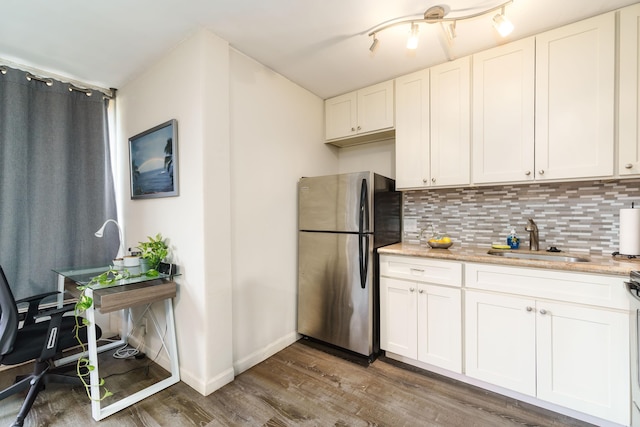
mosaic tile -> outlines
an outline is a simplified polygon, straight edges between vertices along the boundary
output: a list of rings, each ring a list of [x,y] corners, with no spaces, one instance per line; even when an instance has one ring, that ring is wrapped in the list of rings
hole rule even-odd
[[[521,248],[528,248],[529,242],[528,234],[524,229],[528,218],[533,218],[539,228],[540,248],[556,246],[565,251],[603,255],[608,255],[619,249],[619,209],[630,208],[633,201],[640,209],[640,178],[630,180],[562,183],[542,183],[474,188],[417,190],[403,192],[403,213],[405,218],[416,218],[418,230],[427,229],[433,225],[437,233],[449,235],[454,241],[463,246],[473,246],[495,242],[504,243],[512,227],[521,239]],[[403,241],[411,243],[426,243],[426,235],[421,240],[418,232],[404,232]]]

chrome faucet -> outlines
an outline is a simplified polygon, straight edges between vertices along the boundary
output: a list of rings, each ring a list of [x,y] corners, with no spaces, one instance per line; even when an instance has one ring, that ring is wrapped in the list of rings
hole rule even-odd
[[[533,219],[529,218],[526,226],[525,231],[529,232],[529,244],[530,242],[529,249],[532,251],[539,251],[539,235],[538,228],[536,224]]]

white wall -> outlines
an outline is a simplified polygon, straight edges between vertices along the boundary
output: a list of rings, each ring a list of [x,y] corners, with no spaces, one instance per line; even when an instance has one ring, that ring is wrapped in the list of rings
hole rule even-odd
[[[230,60],[231,113],[232,217],[233,248],[233,319],[234,363],[237,374],[263,360],[296,340],[297,250],[297,182],[299,177],[337,173],[338,149],[324,144],[323,101],[319,98],[237,51],[231,51]]]
[[[127,247],[159,232],[170,239],[174,259],[183,274],[179,279],[179,297],[174,301],[182,381],[206,395],[232,380],[234,374],[256,364],[295,341],[297,279],[296,186],[299,176],[336,173],[338,169],[338,150],[323,143],[323,101],[319,98],[251,59],[230,49],[227,42],[202,29],[119,91],[117,100],[118,126],[117,139],[119,170],[118,182],[123,195],[122,205]],[[179,197],[131,201],[129,195],[128,138],[172,118],[178,120]]]
[[[391,178],[395,178],[395,141],[392,139],[383,141],[341,148],[339,152],[339,172],[344,173],[364,171],[370,170],[384,176]]]
[[[230,167],[229,146],[228,44],[210,33],[202,30],[172,51],[142,75],[119,90],[117,97],[119,163],[128,165],[127,141],[129,137],[175,117],[178,123],[178,151],[179,197],[130,201],[128,166],[121,168],[118,184],[124,189],[122,202],[127,246],[135,246],[136,242],[160,232],[169,239],[174,259],[183,275],[179,277],[179,296],[174,300],[181,375],[184,381],[203,394],[207,394],[233,379],[231,300]]]

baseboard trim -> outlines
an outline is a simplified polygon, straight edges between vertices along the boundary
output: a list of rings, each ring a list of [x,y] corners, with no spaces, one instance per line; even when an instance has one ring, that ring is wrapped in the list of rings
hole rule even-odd
[[[297,341],[301,337],[295,332],[291,332],[266,346],[253,352],[249,355],[239,360],[235,361],[233,365],[235,374],[238,375],[270,357]]]

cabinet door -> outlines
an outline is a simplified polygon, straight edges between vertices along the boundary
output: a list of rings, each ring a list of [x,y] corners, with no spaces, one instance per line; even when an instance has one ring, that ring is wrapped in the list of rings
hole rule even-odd
[[[328,140],[352,136],[357,133],[357,93],[356,91],[325,100],[325,138]]]
[[[357,133],[365,133],[394,128],[394,99],[393,80],[363,88],[357,91]]]
[[[629,317],[627,313],[575,306],[569,304],[549,302],[537,302],[537,359],[538,367],[537,390],[538,398],[566,407],[625,425],[629,424]]]
[[[535,396],[536,391],[535,328],[535,301],[527,298],[494,294],[489,294],[473,291],[466,291],[465,298],[465,372],[469,376],[528,395]]]
[[[430,116],[429,109],[430,105],[429,92],[429,70],[427,69],[395,79],[396,95],[396,137],[395,141],[396,171],[396,188],[403,189],[428,186],[430,181],[429,152],[429,124]]]
[[[640,174],[640,130],[637,125],[640,121],[640,109],[638,104],[640,100],[640,68],[638,62],[640,58],[640,3],[620,10],[620,46],[619,109],[619,161],[618,172],[620,176],[635,175]]]
[[[481,183],[529,181],[534,180],[534,126],[535,38],[528,38],[473,55],[473,122],[472,126],[473,150],[473,183]]]
[[[536,88],[535,159],[536,179],[554,179],[613,176],[614,144],[615,13],[611,12],[544,33],[536,37]]]
[[[403,356],[413,359],[417,359],[417,310],[416,283],[383,277],[380,280],[381,291],[380,302],[380,344],[382,349]]]
[[[431,184],[439,186],[470,184],[470,57],[465,57],[457,60],[439,65],[431,68],[430,73],[431,107],[430,105],[431,121],[430,143],[431,147],[430,155],[431,161]]]
[[[441,367],[462,374],[462,336],[461,293],[460,289],[421,284],[418,287],[418,310],[417,319],[418,353],[417,357],[419,361]]]

